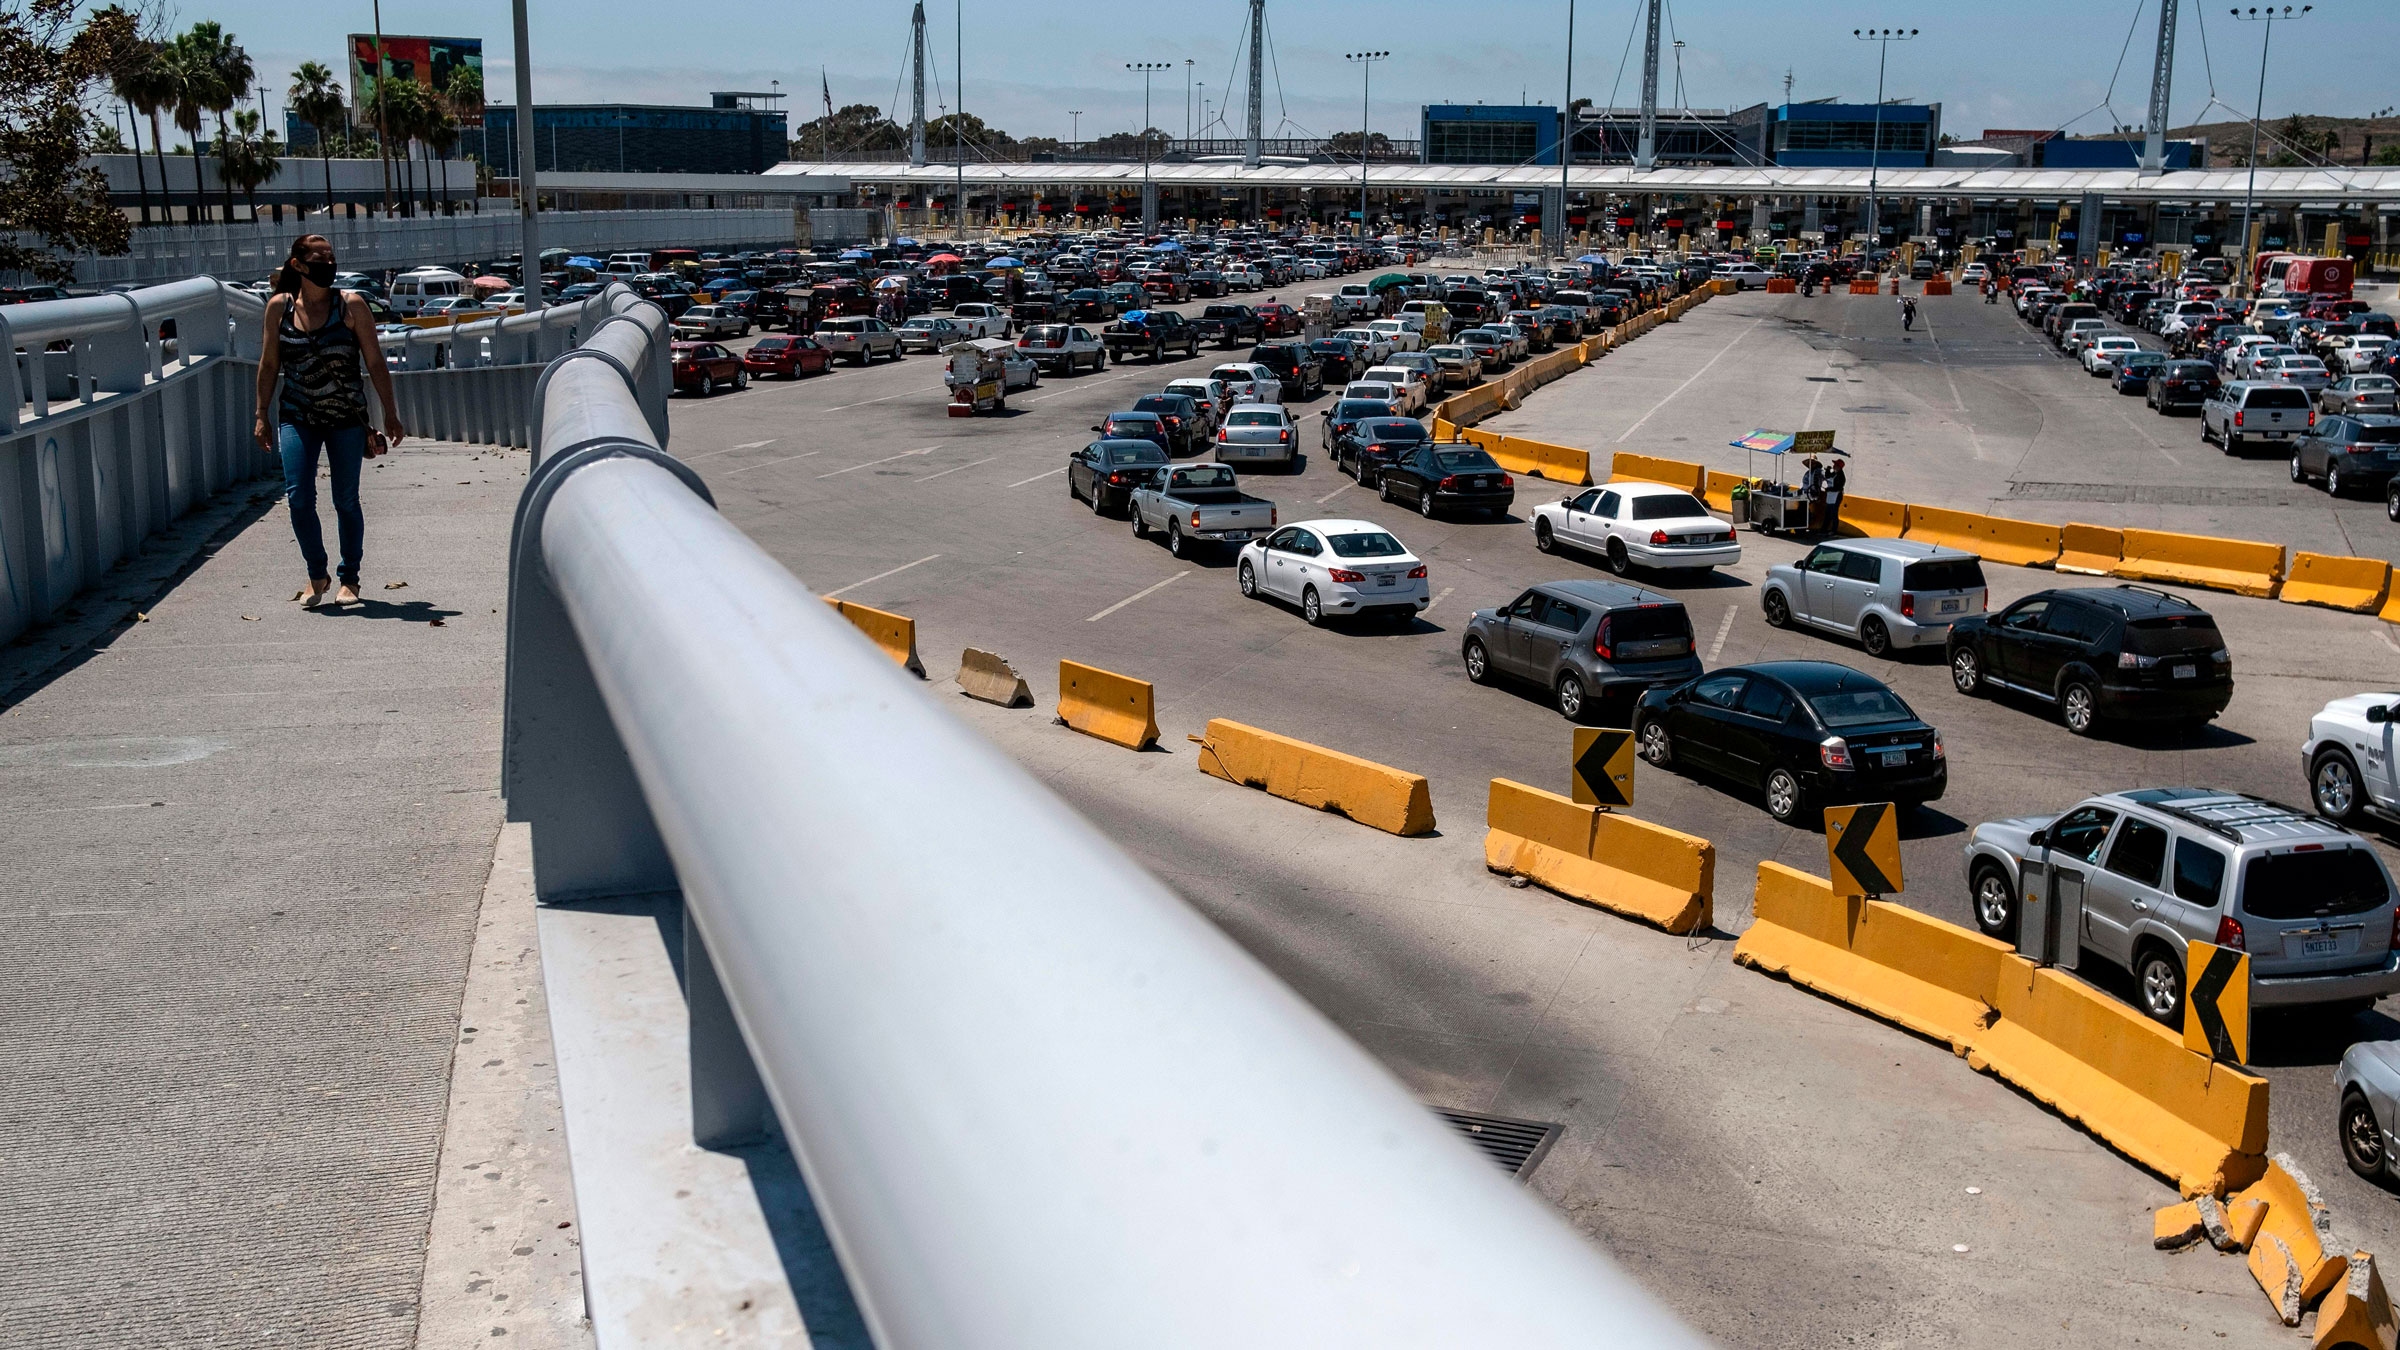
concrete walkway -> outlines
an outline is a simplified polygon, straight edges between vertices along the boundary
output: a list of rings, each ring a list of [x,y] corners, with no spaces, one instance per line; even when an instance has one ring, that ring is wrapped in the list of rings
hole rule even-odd
[[[9,862],[0,897],[0,1054],[10,1085],[0,1100],[0,1344],[33,1346],[412,1346],[462,997],[502,807],[497,797],[506,542],[523,456],[412,441],[367,472],[367,602],[343,612],[306,612],[292,599],[303,571],[272,482],[235,490],[87,596],[78,616],[0,652],[0,855]]]

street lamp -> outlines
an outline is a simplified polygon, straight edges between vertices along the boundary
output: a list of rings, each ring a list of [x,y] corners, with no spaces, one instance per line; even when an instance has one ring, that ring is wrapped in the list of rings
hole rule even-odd
[[[1184,108],[1186,124],[1185,141],[1190,142],[1193,132],[1192,120],[1194,104],[1193,99],[1193,70],[1196,60],[1188,58],[1182,63],[1186,66],[1187,88]]]
[[[1888,62],[1888,49],[1891,42],[1911,40],[1918,36],[1919,29],[1854,29],[1854,39],[1879,43],[1878,87],[1870,152],[1870,188],[1868,200],[1868,258],[1870,270],[1875,270],[1875,251],[1880,241],[1878,202],[1881,110],[1884,102],[1885,72]]]
[[[614,122],[618,130],[620,173],[626,172],[626,154],[624,134],[624,128],[638,120],[629,115],[621,112],[614,116]]]
[[[2278,8],[2273,5],[2230,10],[2236,20],[2264,23],[2256,107],[2252,124],[2252,136],[2241,233],[2242,269],[2237,281],[2240,295],[2249,296],[2254,285],[2255,253],[2251,235],[2259,140],[2260,119],[2263,115],[2263,92],[2274,21],[2294,21],[2312,11],[2313,5],[2285,5]]]
[[[1146,236],[1156,231],[1156,203],[1151,178],[1151,155],[1152,147],[1149,135],[1151,115],[1151,82],[1155,73],[1171,69],[1172,62],[1127,62],[1125,68],[1142,74],[1144,79],[1144,114],[1140,133],[1143,149],[1144,184],[1143,189],[1143,231]]]
[[[1562,132],[1559,151],[1561,166],[1561,189],[1558,201],[1558,217],[1553,230],[1546,231],[1556,239],[1558,257],[1565,258],[1567,202],[1573,137],[1575,133],[1575,115],[1572,89],[1575,0],[1568,0],[1566,47],[1565,101],[1562,110]]]
[[[1069,110],[1071,119],[1071,135],[1070,142],[1072,148],[1080,150],[1079,120],[1083,110]]]
[[[1360,202],[1358,232],[1361,239],[1365,238],[1368,219],[1368,147],[1370,111],[1371,71],[1373,64],[1390,57],[1390,51],[1363,51],[1345,54],[1345,59],[1359,67],[1362,72],[1362,120],[1360,150]]]

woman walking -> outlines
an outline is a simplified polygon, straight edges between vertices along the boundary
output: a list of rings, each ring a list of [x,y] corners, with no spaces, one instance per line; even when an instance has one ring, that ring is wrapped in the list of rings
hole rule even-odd
[[[389,374],[366,303],[356,292],[333,290],[336,268],[333,247],[324,236],[308,233],[295,241],[264,309],[265,336],[258,375],[255,437],[262,448],[281,457],[292,527],[309,573],[304,606],[318,608],[332,582],[316,504],[316,482],[320,452],[329,460],[341,558],[333,604],[357,604],[364,535],[359,489],[363,460],[382,453],[405,436]],[[384,433],[369,427],[361,367],[382,403]]]

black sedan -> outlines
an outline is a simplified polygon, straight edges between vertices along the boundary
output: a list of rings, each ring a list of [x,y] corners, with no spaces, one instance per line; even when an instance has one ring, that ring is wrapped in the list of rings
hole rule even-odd
[[[1399,415],[1399,409],[1389,401],[1363,398],[1341,398],[1321,411],[1321,448],[1331,455],[1338,441],[1347,436],[1359,422],[1370,419],[1386,419]]]
[[[1345,384],[1358,377],[1367,367],[1364,351],[1347,339],[1330,337],[1317,340],[1309,344],[1311,352],[1318,362],[1324,382],[1329,386]]]
[[[1105,440],[1141,440],[1150,442],[1165,454],[1173,455],[1176,442],[1161,414],[1147,411],[1127,411],[1110,414],[1102,423],[1093,425],[1091,429]]]
[[[1430,443],[1430,435],[1424,425],[1414,418],[1395,416],[1377,416],[1354,422],[1346,434],[1336,436],[1331,447],[1336,469],[1348,474],[1364,486],[1376,486],[1385,468],[1396,459],[1405,457]]]
[[[1513,480],[1484,450],[1468,445],[1427,443],[1391,460],[1377,476],[1380,495],[1384,502],[1404,502],[1414,505],[1422,515],[1430,519],[1443,509],[1464,509],[1504,516],[1513,502]]]
[[[2145,398],[2147,405],[2163,414],[2180,407],[2198,408],[2217,393],[2220,383],[2214,367],[2207,361],[2176,360],[2154,370],[2146,387]]]
[[[1206,416],[1196,400],[1185,394],[1158,394],[1145,396],[1135,402],[1134,411],[1153,414],[1161,420],[1167,433],[1167,447],[1171,455],[1190,453],[1201,447],[1214,429],[1206,425]]]
[[[1063,306],[1069,311],[1068,316],[1073,322],[1105,322],[1115,317],[1116,309],[1109,296],[1099,289],[1077,289],[1064,298]]]
[[[1906,808],[1939,798],[1946,789],[1946,759],[1939,734],[1881,682],[1850,668],[1829,662],[1787,661],[1721,669],[1683,684],[1645,693],[1634,710],[1633,727],[1639,752],[1650,765],[1704,772],[1762,792],[1768,812],[1781,823],[1809,824],[1824,805],[1887,800]]]
[[[1095,515],[1125,506],[1133,489],[1153,470],[1165,467],[1169,458],[1160,446],[1149,440],[1101,439],[1073,453],[1066,474],[1071,497],[1088,501]]]

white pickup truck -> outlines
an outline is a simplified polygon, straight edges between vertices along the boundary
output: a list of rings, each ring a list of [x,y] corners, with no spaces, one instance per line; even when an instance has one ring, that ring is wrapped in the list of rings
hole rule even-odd
[[[1195,544],[1242,544],[1275,528],[1278,511],[1273,502],[1242,493],[1234,468],[1215,462],[1166,466],[1149,474],[1129,495],[1128,512],[1135,537],[1146,539],[1155,531],[1162,533],[1169,552],[1176,558],[1186,558]]]
[[[948,318],[961,329],[963,338],[1007,338],[1011,336],[1011,318],[1005,305],[987,302],[963,302],[954,306]]]

